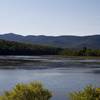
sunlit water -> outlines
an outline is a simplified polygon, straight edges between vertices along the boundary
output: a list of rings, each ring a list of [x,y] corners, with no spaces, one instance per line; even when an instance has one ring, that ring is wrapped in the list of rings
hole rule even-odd
[[[52,100],[66,100],[68,99],[68,95],[70,92],[80,90],[85,86],[90,84],[97,87],[100,87],[100,67],[99,69],[100,63],[99,65],[100,61],[99,59],[93,59],[89,60],[79,59],[62,58],[58,59],[54,58],[55,59],[43,57],[15,57],[15,59],[25,59],[38,60],[40,61],[41,59],[41,62],[35,62],[35,63],[30,62],[26,64],[23,63],[21,64],[16,65],[16,66],[11,65],[11,68],[13,67],[12,66],[16,68],[16,69],[3,69],[0,70],[0,93],[2,94],[3,91],[11,89],[16,83],[23,82],[27,83],[33,81],[40,81],[44,86],[50,90],[53,94]],[[18,69],[17,70],[17,66],[19,68],[21,67],[21,69]],[[6,58],[4,57],[3,59],[8,59],[8,57]],[[28,70],[28,67],[32,69],[30,70]],[[7,67],[7,65],[5,65],[4,63],[4,68],[5,66]],[[25,68],[21,66],[27,66]],[[39,66],[39,70],[38,68]]]

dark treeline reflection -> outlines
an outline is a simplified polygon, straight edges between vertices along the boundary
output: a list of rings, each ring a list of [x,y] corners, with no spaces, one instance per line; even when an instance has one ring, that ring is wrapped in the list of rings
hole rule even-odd
[[[100,50],[98,49],[91,49],[87,47],[84,47],[79,49],[75,49],[61,48],[58,47],[48,46],[37,45],[22,43],[15,42],[11,41],[13,42],[10,41],[0,40],[0,55],[58,55],[73,56],[100,56]]]

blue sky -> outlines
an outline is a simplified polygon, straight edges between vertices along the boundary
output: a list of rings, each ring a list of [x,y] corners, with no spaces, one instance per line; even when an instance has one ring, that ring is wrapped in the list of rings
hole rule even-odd
[[[25,35],[30,35],[28,34],[35,35],[84,35],[99,34],[100,32],[100,0],[0,0],[0,34],[4,33],[8,33],[11,32],[20,34]]]

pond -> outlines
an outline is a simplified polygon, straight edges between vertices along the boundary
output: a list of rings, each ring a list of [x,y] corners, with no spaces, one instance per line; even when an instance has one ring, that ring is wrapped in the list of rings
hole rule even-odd
[[[87,85],[91,84],[92,85],[98,87],[100,87],[100,60],[95,58],[91,59],[79,58],[67,58],[61,57],[43,56],[6,56],[1,56],[0,59],[0,92],[2,95],[3,91],[11,89],[15,84],[22,82],[28,83],[29,82],[35,81],[39,81],[54,94],[51,100],[68,100],[68,95],[70,92],[80,90]]]

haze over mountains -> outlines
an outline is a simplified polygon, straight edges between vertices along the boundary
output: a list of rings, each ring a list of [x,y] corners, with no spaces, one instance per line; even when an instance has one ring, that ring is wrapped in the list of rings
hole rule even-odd
[[[24,36],[12,33],[8,33],[6,34],[0,35],[0,39],[8,40],[9,41],[13,41],[20,42],[29,43],[43,45],[47,45],[59,47],[68,48],[80,48],[85,47],[93,49],[100,49],[100,35],[83,36],[42,36],[44,35],[36,36],[32,35]]]

